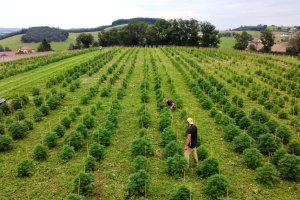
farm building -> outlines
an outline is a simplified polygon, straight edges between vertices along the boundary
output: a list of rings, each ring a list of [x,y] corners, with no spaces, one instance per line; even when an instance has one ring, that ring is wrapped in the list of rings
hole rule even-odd
[[[29,47],[21,47],[18,51],[18,53],[25,54],[30,53],[34,53],[35,51],[33,48]]]

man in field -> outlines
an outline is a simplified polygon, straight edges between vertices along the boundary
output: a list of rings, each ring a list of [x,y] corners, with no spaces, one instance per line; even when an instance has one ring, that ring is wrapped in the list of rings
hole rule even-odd
[[[176,108],[176,106],[173,100],[171,99],[164,98],[163,100],[165,104],[166,103],[168,105],[171,111],[173,110],[173,112]]]
[[[186,159],[188,163],[189,166],[190,164],[189,159],[190,161],[190,158],[191,154],[197,166],[199,162],[196,149],[197,143],[197,127],[194,123],[192,118],[188,118],[187,121],[189,127],[188,128],[186,132],[187,136],[186,142],[184,148],[185,152],[184,154]]]

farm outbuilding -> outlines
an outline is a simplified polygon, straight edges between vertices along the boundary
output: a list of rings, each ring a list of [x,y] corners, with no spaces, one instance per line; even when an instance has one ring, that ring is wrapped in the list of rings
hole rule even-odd
[[[18,51],[18,53],[19,53],[23,54],[21,53],[25,54],[30,53],[34,53],[35,51],[33,48],[29,47],[21,47]]]

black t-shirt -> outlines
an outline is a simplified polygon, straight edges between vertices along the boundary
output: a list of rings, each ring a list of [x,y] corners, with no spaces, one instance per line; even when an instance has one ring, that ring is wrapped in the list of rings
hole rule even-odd
[[[167,101],[168,106],[172,106],[173,102],[174,104],[173,100],[169,99]]]
[[[189,145],[187,145],[191,148],[195,148],[197,145],[197,127],[196,125],[192,125],[187,129],[186,133],[189,134],[191,134],[191,140]]]

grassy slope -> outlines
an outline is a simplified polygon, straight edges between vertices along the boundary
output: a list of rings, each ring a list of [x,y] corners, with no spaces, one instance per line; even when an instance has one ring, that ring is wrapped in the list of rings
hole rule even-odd
[[[15,35],[17,36],[10,37],[3,40],[0,40],[0,45],[5,46],[3,47],[8,47],[14,51],[16,51],[22,46],[27,46],[37,49],[37,48],[40,43],[25,43],[21,42],[21,39],[22,35]],[[68,38],[66,41],[62,42],[53,42],[51,43],[52,49],[56,51],[60,51],[67,50],[69,46],[71,43],[75,44],[76,42],[76,37],[81,33],[70,33]],[[97,40],[98,36],[98,32],[91,32],[91,33],[94,37],[95,40]]]
[[[232,49],[235,43],[235,39],[230,37],[221,37],[220,42],[221,40],[220,45],[220,49]]]

